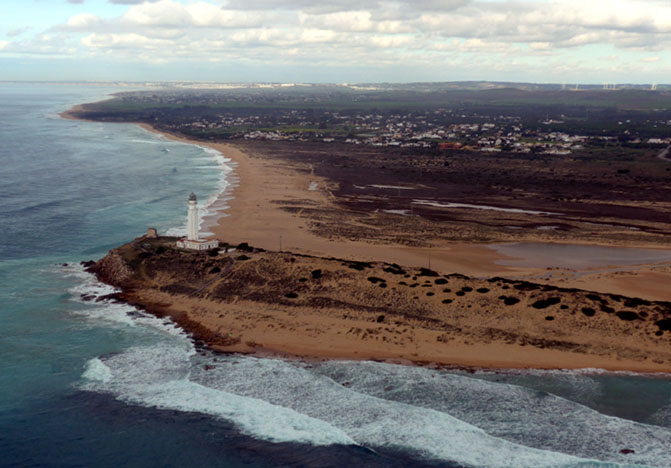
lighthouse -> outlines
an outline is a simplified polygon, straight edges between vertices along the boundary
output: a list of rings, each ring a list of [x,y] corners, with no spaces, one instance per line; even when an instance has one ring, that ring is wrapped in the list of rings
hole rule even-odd
[[[187,205],[187,236],[178,240],[176,244],[178,248],[181,248],[193,250],[207,250],[216,248],[220,245],[218,240],[203,240],[199,238],[198,207],[197,200],[197,196],[192,192],[189,197]]]
[[[199,236],[198,231],[198,215],[197,198],[193,191],[190,195],[188,202],[187,227],[187,239],[191,241],[197,241]]]

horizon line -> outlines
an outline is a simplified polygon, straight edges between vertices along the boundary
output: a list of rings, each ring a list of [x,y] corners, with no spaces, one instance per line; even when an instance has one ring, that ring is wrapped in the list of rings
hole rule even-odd
[[[234,85],[283,85],[287,86],[306,85],[326,85],[349,86],[376,85],[438,84],[473,83],[532,85],[558,86],[565,87],[567,91],[574,90],[576,86],[598,87],[605,90],[618,90],[611,88],[607,88],[603,86],[631,86],[640,87],[644,86],[671,87],[671,83],[641,82],[606,83],[586,82],[547,82],[517,81],[475,80],[432,81],[379,81],[361,82],[295,81],[219,81],[205,80],[201,81],[191,80],[0,80],[1,84],[15,83],[72,84],[199,84]]]

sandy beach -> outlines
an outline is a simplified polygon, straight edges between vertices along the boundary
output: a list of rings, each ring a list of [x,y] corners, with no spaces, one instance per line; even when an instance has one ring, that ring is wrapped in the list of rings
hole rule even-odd
[[[275,252],[240,250],[215,256],[175,249],[172,238],[138,239],[115,250],[91,268],[103,280],[122,289],[121,299],[160,316],[169,316],[199,340],[218,351],[313,358],[365,359],[452,366],[502,368],[597,368],[643,372],[671,372],[671,350],[668,346],[670,304],[502,279],[481,279],[377,262],[360,262]]]
[[[139,124],[146,130],[160,134],[175,141],[208,146],[220,152],[235,163],[234,172],[239,182],[222,196],[233,198],[227,202],[229,206],[212,229],[216,238],[234,244],[242,242],[269,250],[282,250],[318,256],[345,258],[356,260],[381,261],[416,267],[429,267],[442,272],[454,272],[479,277],[499,276],[537,279],[548,271],[548,267],[518,267],[501,265],[502,261],[511,259],[484,244],[472,243],[450,243],[430,238],[431,248],[345,239],[332,240],[316,233],[308,218],[283,210],[281,206],[289,204],[323,206],[335,206],[335,200],[331,192],[331,181],[315,176],[308,165],[302,165],[281,159],[271,160],[249,153],[233,143],[215,143],[192,140],[161,132],[146,124]],[[612,265],[604,273],[601,268],[576,269],[539,281],[564,287],[572,287],[601,292],[641,297],[651,300],[671,300],[671,264],[667,262],[659,265],[622,266]]]
[[[485,246],[474,244],[448,244],[427,248],[423,248],[355,241],[333,241],[313,233],[307,220],[278,208],[279,202],[298,202],[316,205],[333,204],[333,198],[329,191],[329,181],[313,176],[308,166],[301,167],[282,160],[269,161],[246,152],[233,144],[196,141],[161,132],[146,124],[139,124],[143,128],[176,141],[207,146],[218,151],[235,163],[234,171],[239,181],[225,197],[232,196],[228,207],[219,219],[218,225],[212,228],[216,238],[234,244],[242,242],[269,250],[282,250],[318,256],[345,258],[356,260],[384,261],[410,266],[425,267],[477,276],[496,276],[525,269],[513,269],[495,264],[496,260],[506,258]]]
[[[593,320],[580,311],[600,305],[608,311],[617,303],[590,306],[583,293],[561,293],[562,307],[539,314],[529,307],[537,294],[525,295],[520,306],[502,308],[497,302],[506,297],[508,287],[500,282],[493,286],[485,278],[533,278],[538,283],[658,301],[670,300],[671,267],[666,264],[608,266],[604,268],[552,271],[546,267],[502,265],[510,258],[484,244],[443,242],[429,238],[430,247],[373,242],[369,239],[332,239],[319,229],[319,218],[300,215],[305,206],[338,208],[332,181],[315,175],[310,165],[256,155],[236,144],[195,141],[160,132],[145,124],[142,128],[185,143],[210,146],[232,161],[237,182],[222,197],[230,198],[227,207],[212,230],[216,238],[233,245],[245,242],[259,249],[298,255],[303,269],[292,266],[286,280],[273,277],[285,268],[260,271],[278,259],[259,257],[257,262],[240,262],[222,279],[205,272],[201,278],[174,277],[175,272],[161,273],[142,286],[137,283],[122,298],[159,315],[168,315],[215,350],[308,358],[371,359],[399,362],[494,368],[596,368],[642,372],[671,372],[671,356],[666,356],[666,335],[656,336],[652,320],[664,317],[659,307],[645,306],[641,311],[645,325],[616,318],[610,311]],[[413,291],[401,293],[403,281],[387,290],[369,286],[364,276],[357,280],[344,268],[333,265],[347,260],[372,263],[380,276],[382,265],[397,264],[405,268],[427,268],[447,275],[455,273],[471,276],[459,287],[488,289],[488,295],[464,294],[444,299],[447,289],[412,297]],[[301,274],[309,278],[309,269],[332,270],[334,279],[309,292],[306,301],[287,304],[283,296],[273,299],[266,288],[279,283],[304,288],[307,283],[294,283]],[[256,280],[232,289],[220,285],[238,273],[247,279],[251,273]],[[413,319],[417,299],[430,318]],[[380,325],[380,316],[387,316],[398,313],[398,319]],[[179,284],[178,290],[170,292],[171,284]],[[223,288],[224,296],[217,296],[218,288]],[[189,291],[201,291],[194,297]]]

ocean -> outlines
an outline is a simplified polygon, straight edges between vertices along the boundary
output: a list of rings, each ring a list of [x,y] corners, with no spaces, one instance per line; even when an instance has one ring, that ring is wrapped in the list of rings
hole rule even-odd
[[[201,147],[171,141],[133,125],[80,122],[62,119],[57,114],[78,103],[99,100],[120,89],[68,85],[0,84],[0,375],[0,467],[164,466],[275,467],[536,467],[671,466],[671,379],[600,371],[474,371],[412,367],[372,362],[313,362],[214,354],[197,348],[175,325],[120,304],[82,300],[82,294],[100,296],[113,291],[83,271],[79,261],[100,258],[110,249],[144,233],[148,226],[176,235],[184,230],[187,197],[192,190],[209,206],[232,182],[231,164],[222,155]]]

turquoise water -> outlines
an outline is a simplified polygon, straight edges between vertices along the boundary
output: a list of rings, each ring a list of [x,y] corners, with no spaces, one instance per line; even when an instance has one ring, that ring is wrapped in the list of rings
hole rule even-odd
[[[173,234],[183,229],[186,197],[194,190],[207,204],[226,187],[227,164],[221,157],[196,146],[170,142],[132,125],[87,123],[62,120],[55,114],[77,103],[100,99],[114,89],[35,85],[0,85],[0,171],[0,244],[0,466],[220,466],[224,467],[459,466],[500,467],[585,466],[671,466],[671,380],[656,377],[589,372],[468,372],[407,367],[368,362],[335,362],[315,363],[218,355],[196,349],[187,336],[168,322],[142,314],[125,305],[81,301],[81,294],[104,295],[112,290],[82,271],[77,262],[101,257],[107,250],[143,233],[148,225]],[[635,450],[634,454],[620,454],[621,449]]]

